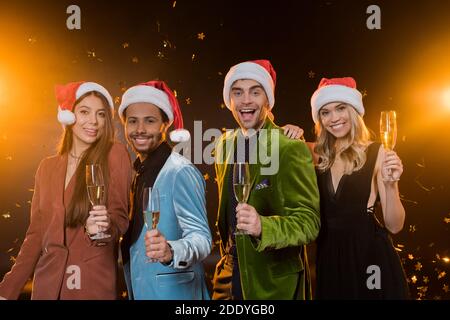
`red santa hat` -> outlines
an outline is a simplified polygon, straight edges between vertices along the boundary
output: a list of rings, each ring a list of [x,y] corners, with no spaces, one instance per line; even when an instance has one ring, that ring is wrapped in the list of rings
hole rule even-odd
[[[342,102],[351,105],[362,117],[365,111],[362,100],[362,95],[356,88],[356,81],[351,77],[344,77],[342,78],[330,78],[332,79],[322,78],[317,89],[311,97],[312,118],[316,124],[319,120],[319,110],[325,105],[332,102]]]
[[[268,99],[270,109],[273,108],[275,101],[274,95],[276,82],[276,73],[269,60],[255,60],[240,63],[232,67],[231,67],[224,80],[223,97],[226,107],[231,110],[230,101],[230,91],[233,84],[236,80],[247,79],[254,80],[261,84],[264,89]]]
[[[114,110],[113,100],[111,96],[107,90],[102,86],[93,82],[89,82],[82,81],[78,82],[72,82],[65,85],[55,85],[55,93],[58,104],[58,111],[57,118],[60,123],[64,125],[71,125],[75,123],[76,119],[75,115],[73,112],[75,103],[80,97],[89,92],[95,91],[103,95],[106,99],[113,112]]]
[[[170,139],[174,142],[182,142],[187,141],[191,138],[189,132],[183,128],[183,120],[181,110],[174,94],[164,81],[148,81],[148,82],[137,85],[130,88],[123,94],[121,104],[118,110],[119,115],[124,121],[124,112],[129,105],[141,102],[153,104],[162,110],[167,116],[170,122],[174,127],[176,129],[170,132]]]

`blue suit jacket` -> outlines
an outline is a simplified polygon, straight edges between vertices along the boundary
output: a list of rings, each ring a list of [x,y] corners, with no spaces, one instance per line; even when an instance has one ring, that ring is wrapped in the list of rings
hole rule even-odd
[[[138,239],[130,248],[130,261],[124,265],[125,277],[130,298],[138,300],[147,299],[186,300],[209,299],[209,295],[206,287],[202,262],[210,253],[212,240],[206,213],[205,200],[205,182],[203,176],[189,160],[175,152],[172,152],[158,175],[154,185],[160,193],[160,205],[161,213],[158,228],[171,245],[174,251],[173,263],[168,266],[158,263],[147,263],[145,252],[144,238],[146,230],[145,225]]]

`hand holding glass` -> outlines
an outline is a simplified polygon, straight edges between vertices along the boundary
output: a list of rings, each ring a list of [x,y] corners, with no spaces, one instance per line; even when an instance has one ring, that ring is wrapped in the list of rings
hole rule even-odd
[[[156,229],[159,221],[160,215],[160,202],[158,189],[150,187],[145,187],[143,191],[143,210],[144,222],[147,229]],[[153,259],[148,259],[148,262],[156,262],[159,260]]]
[[[238,203],[247,203],[250,192],[250,175],[249,164],[245,162],[236,162],[233,167],[233,188],[235,197]],[[236,228],[235,235],[242,235],[247,234],[247,232]]]
[[[383,146],[386,151],[390,151],[394,149],[396,142],[397,136],[397,132],[396,111],[382,111],[380,118],[380,135]],[[393,178],[391,170],[389,168],[389,174],[390,178],[386,181],[394,181],[397,180]]]
[[[105,204],[105,188],[104,179],[101,168],[100,164],[91,164],[86,166],[86,183],[88,194],[89,199],[92,206],[97,206]],[[100,226],[98,226],[99,232],[95,235],[90,238],[96,240],[105,239],[112,236],[103,232]]]

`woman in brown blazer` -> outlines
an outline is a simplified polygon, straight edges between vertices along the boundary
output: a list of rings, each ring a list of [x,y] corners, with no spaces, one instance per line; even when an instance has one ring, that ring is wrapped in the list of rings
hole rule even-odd
[[[117,255],[119,238],[128,228],[128,199],[131,176],[131,165],[129,155],[124,145],[114,142],[113,103],[111,96],[105,88],[93,82],[78,82],[56,87],[56,94],[59,105],[58,112],[58,121],[64,125],[64,131],[57,155],[44,159],[40,164],[35,177],[35,185],[31,208],[31,221],[16,261],[10,272],[6,274],[0,285],[0,297],[8,299],[17,299],[30,276],[34,273],[32,299],[117,299]],[[91,207],[88,197],[85,178],[86,164],[100,164],[105,178],[106,205]],[[97,240],[90,239],[99,231],[103,231],[111,236],[107,239]]]

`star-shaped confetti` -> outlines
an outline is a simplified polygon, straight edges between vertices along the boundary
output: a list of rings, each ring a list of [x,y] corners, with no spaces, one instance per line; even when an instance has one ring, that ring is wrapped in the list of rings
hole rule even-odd
[[[165,57],[163,53],[160,51],[159,50],[157,56],[159,59],[163,59]]]
[[[206,36],[205,35],[203,32],[197,34],[197,39],[202,40],[204,40]]]
[[[126,298],[127,296],[127,291],[123,291],[121,295],[123,297],[121,298]]]
[[[450,223],[450,218],[444,218],[444,222],[447,224]]]
[[[119,104],[120,100],[120,97],[116,96],[114,99],[114,103],[117,104]]]
[[[423,281],[426,285],[429,281],[429,277],[427,276],[423,276]]]
[[[447,293],[449,292],[449,286],[446,284],[444,284],[442,290]]]
[[[312,70],[308,72],[308,77],[312,79],[315,77],[315,72],[313,72]]]
[[[415,269],[416,271],[420,271],[422,268],[422,264],[419,262],[418,261],[415,265]]]
[[[444,277],[445,277],[446,273],[445,271],[441,271],[443,272],[438,272],[438,280]]]
[[[190,105],[191,103],[191,99],[190,98],[186,98],[185,101],[187,105]]]
[[[226,106],[223,102],[220,106],[221,109],[225,109],[226,107]]]
[[[442,260],[447,263],[449,263],[450,261],[450,259],[447,257],[443,257]]]
[[[124,49],[129,47],[129,43],[126,42],[122,44],[122,46]]]
[[[413,260],[414,258],[413,254],[408,254],[408,259]]]
[[[203,176],[205,181],[208,181],[210,177],[208,173],[205,173],[207,174],[203,174],[205,175]]]
[[[133,57],[132,60],[132,62],[137,64],[139,61],[138,57]]]
[[[368,94],[366,89],[365,88],[362,92],[362,97],[365,98]]]
[[[417,278],[415,275],[411,277],[411,280],[414,285],[417,281]]]
[[[10,212],[5,212],[7,213],[2,214],[2,216],[4,219],[8,219],[11,218]]]
[[[13,157],[12,159],[12,156],[7,156],[5,159],[9,161],[12,161]]]
[[[409,232],[415,232],[416,230],[416,226],[414,225],[410,225],[409,228]]]

